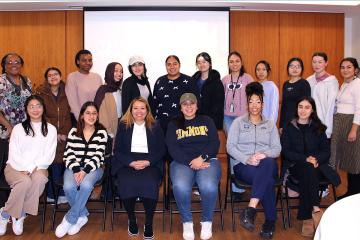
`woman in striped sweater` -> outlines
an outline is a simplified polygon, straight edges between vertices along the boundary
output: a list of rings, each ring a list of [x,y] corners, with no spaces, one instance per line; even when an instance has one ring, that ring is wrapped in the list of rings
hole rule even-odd
[[[79,232],[82,226],[86,224],[88,220],[87,215],[89,214],[86,208],[86,204],[96,182],[99,181],[103,174],[103,169],[100,167],[103,165],[106,145],[108,137],[105,128],[99,123],[98,110],[94,102],[87,102],[81,107],[77,128],[72,128],[68,135],[67,143],[64,155],[64,160],[66,168],[64,175],[64,191],[71,207],[64,217],[61,223],[56,230],[55,235],[60,238],[68,234],[73,235]]]

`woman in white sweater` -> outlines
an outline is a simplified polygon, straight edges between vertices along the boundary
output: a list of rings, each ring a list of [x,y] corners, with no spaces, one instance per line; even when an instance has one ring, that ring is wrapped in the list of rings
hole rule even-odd
[[[312,67],[314,71],[314,74],[307,78],[311,88],[311,95],[315,101],[317,110],[318,117],[327,128],[326,131],[327,138],[331,138],[333,127],[333,118],[335,106],[335,102],[339,87],[338,81],[335,76],[330,74],[326,72],[326,68],[328,64],[328,58],[325,52],[315,52],[312,57]]]
[[[38,213],[39,198],[43,191],[48,180],[48,175],[47,168],[53,161],[55,156],[57,141],[57,132],[54,126],[46,122],[45,115],[45,106],[42,98],[36,95],[32,95],[25,101],[26,120],[22,123],[18,124],[13,128],[9,145],[9,157],[4,172],[6,180],[11,187],[11,191],[8,199],[4,206],[0,211],[0,236],[6,233],[7,224],[11,216],[12,228],[15,235],[21,235],[23,232],[23,224],[26,214],[37,215]]]

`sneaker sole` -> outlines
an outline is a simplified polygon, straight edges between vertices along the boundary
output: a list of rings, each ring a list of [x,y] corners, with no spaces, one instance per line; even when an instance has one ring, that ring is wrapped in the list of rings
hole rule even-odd
[[[128,228],[128,235],[132,237],[138,236],[139,234],[139,232],[135,234],[131,233]]]
[[[146,240],[153,240],[154,239],[154,235],[150,237],[147,237],[143,236],[143,239]]]

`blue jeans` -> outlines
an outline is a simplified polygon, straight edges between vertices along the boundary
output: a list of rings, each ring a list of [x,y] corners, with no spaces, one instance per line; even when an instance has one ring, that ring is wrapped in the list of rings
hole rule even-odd
[[[79,187],[78,187],[74,178],[74,175],[72,171],[68,169],[65,170],[64,175],[64,184],[63,188],[66,196],[71,208],[70,209],[65,216],[67,221],[71,224],[75,224],[79,217],[86,216],[90,214],[86,208],[86,204],[96,182],[100,180],[103,174],[103,170],[104,169],[100,168],[91,172],[85,176],[81,183]]]
[[[226,134],[226,136],[228,132],[232,123],[237,117],[238,116],[228,116],[224,115],[224,130]]]
[[[172,161],[170,165],[170,174],[174,196],[180,213],[182,218],[182,222],[192,222],[191,205],[192,188],[195,184],[198,186],[201,197],[202,212],[201,219],[202,222],[210,221],[211,223],[213,216],[213,212],[216,203],[218,192],[218,186],[221,176],[221,169],[220,164],[216,158],[210,159],[210,168],[199,170],[194,170],[183,164]]]
[[[276,197],[274,185],[276,181],[277,175],[277,164],[275,159],[271,158],[266,158],[261,160],[259,166],[246,165],[239,163],[234,166],[235,177],[247,183],[252,185],[251,194],[251,198],[255,198],[259,199],[264,209],[265,215],[265,220],[276,221]]]

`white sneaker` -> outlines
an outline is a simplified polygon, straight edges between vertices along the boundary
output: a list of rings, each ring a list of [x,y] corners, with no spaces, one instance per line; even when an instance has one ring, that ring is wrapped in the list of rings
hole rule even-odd
[[[193,222],[186,222],[184,223],[183,224],[183,239],[186,240],[194,240],[195,238],[194,232],[193,229]]]
[[[15,235],[22,235],[23,231],[23,225],[25,217],[24,215],[23,217],[22,217],[17,220],[15,219],[17,218],[12,217],[12,228]]]
[[[66,197],[67,196],[59,196],[58,199],[57,204],[63,204],[68,203],[68,201]]]
[[[3,210],[3,208],[1,208],[0,211],[0,236],[4,235],[5,234],[7,229],[7,225],[9,221],[9,219],[6,219],[1,216],[1,214]]]
[[[327,187],[322,193],[321,197],[324,198],[329,194],[329,187]],[[321,191],[318,192],[321,193]]]
[[[70,235],[74,235],[78,233],[81,229],[88,221],[88,220],[87,216],[82,216],[84,217],[79,217],[76,224],[72,225],[68,231],[67,234]]]
[[[207,240],[211,238],[212,236],[212,222],[208,221],[206,222],[201,222],[201,231],[200,238],[203,240]]]
[[[67,221],[65,215],[61,223],[61,224],[58,225],[55,232],[56,237],[61,238],[65,236],[69,230],[72,225],[73,224],[71,224]]]

